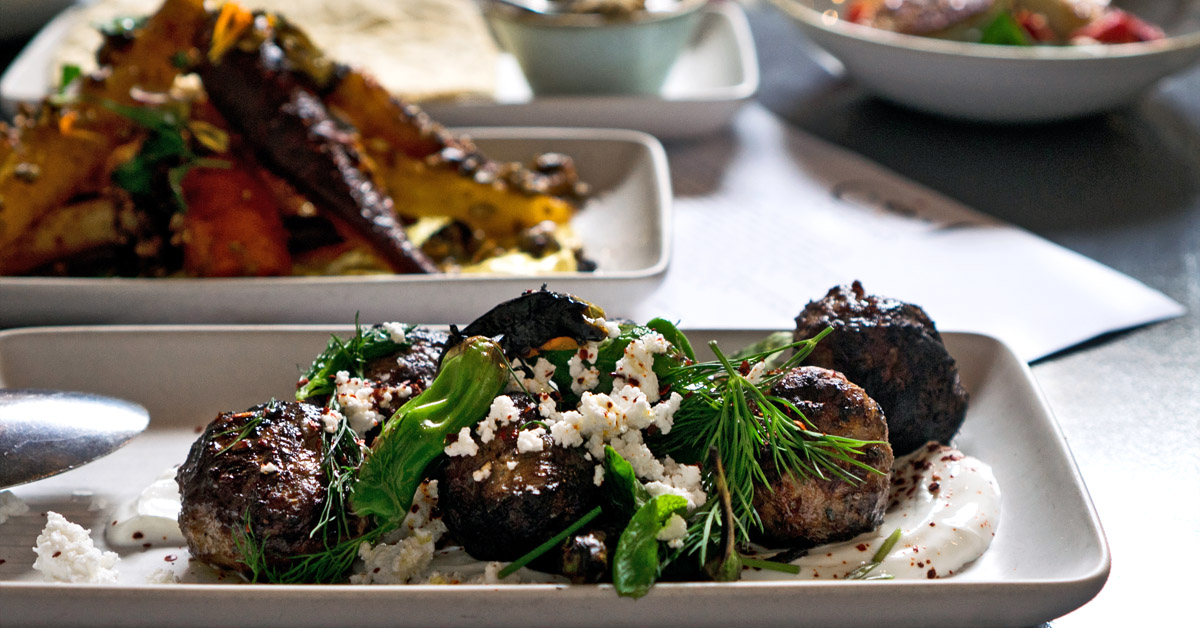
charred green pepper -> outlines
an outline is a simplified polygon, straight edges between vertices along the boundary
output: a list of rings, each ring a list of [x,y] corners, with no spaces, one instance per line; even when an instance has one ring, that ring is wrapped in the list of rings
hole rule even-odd
[[[494,398],[502,392],[508,379],[509,371],[500,347],[490,339],[478,336],[467,339],[448,351],[437,376],[428,388],[404,404],[384,425],[359,473],[352,497],[353,510],[360,516],[374,515],[382,528],[398,526],[409,510],[415,492],[424,477],[426,466],[444,451],[447,437],[475,424],[485,416]]]

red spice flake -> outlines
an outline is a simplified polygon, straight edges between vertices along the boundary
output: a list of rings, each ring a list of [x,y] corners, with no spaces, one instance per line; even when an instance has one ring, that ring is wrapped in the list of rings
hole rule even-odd
[[[0,565],[3,565],[7,561],[4,559],[0,559]]]
[[[56,558],[60,556],[61,556],[62,551],[56,551],[52,556],[52,558]]]
[[[115,526],[116,524],[117,526],[118,521],[114,520],[111,525]]]
[[[939,492],[940,488],[939,482],[933,482],[929,484],[928,489],[930,493],[935,493]]]
[[[586,360],[588,356],[588,351],[586,347],[581,347],[578,352],[578,355],[581,360]]]
[[[203,432],[205,427],[201,426],[196,426],[194,429],[194,433],[199,434]]]
[[[940,449],[941,445],[937,443],[931,443],[926,444],[926,449],[930,452],[934,452]]]
[[[152,544],[150,543],[143,543],[142,546],[143,549],[148,549],[152,547]]]
[[[381,571],[381,567],[377,567],[373,569],[373,573],[378,573]]]
[[[919,568],[923,568],[925,567],[925,563],[924,561],[920,561],[916,563],[916,566]]]
[[[941,461],[956,461],[962,459],[963,455],[956,453],[951,453],[953,454],[948,454],[940,458]]]
[[[298,389],[306,385],[310,382],[309,378],[305,377],[303,377],[298,380],[296,387]]]
[[[936,523],[934,522],[930,522],[929,526],[931,527],[935,527],[936,525]]]
[[[135,531],[132,536],[132,538],[136,540],[138,539],[142,539],[145,535],[140,531]]]
[[[937,574],[936,569],[932,568],[930,568],[927,573],[927,578],[930,579],[935,579],[937,578]]]
[[[898,485],[896,486],[902,485],[905,483],[905,479],[901,477],[902,478],[896,478],[893,482],[893,484]]]
[[[410,512],[411,512],[415,514],[419,512],[419,505],[414,503],[410,508]]]
[[[860,551],[867,551],[869,547],[866,543],[861,543],[856,546],[856,548]]]
[[[167,562],[174,562],[179,558],[175,555],[171,554],[164,556],[164,561]]]
[[[931,479],[936,482],[940,481],[943,479],[937,474],[931,474]]]

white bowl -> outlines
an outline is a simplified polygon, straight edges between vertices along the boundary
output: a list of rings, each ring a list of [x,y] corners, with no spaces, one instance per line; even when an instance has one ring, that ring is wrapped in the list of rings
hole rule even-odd
[[[950,41],[900,34],[847,22],[840,18],[848,3],[829,0],[771,0],[780,9],[790,16],[812,42],[829,53],[843,65],[846,73],[865,88],[899,104],[931,113],[967,120],[1008,123],[1050,121],[1100,112],[1130,103],[1162,79],[1200,60],[1200,2],[1189,0],[1144,0],[1113,3],[1162,27],[1169,37],[1160,41],[1113,45],[1012,47]]]

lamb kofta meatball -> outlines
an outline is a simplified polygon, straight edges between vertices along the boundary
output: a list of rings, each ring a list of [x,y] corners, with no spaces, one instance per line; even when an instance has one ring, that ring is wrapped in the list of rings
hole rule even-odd
[[[312,534],[326,504],[328,478],[321,462],[326,450],[322,408],[305,403],[273,401],[242,412],[219,413],[193,445],[186,460],[176,473],[182,502],[179,524],[193,557],[211,565],[251,575],[234,534],[244,530],[261,543],[266,566],[277,569],[286,565],[291,557],[318,552],[324,548],[324,537]],[[366,522],[350,517],[351,534],[362,533]],[[338,463],[353,464],[347,458]]]
[[[446,331],[421,327],[417,327],[405,334],[405,340],[410,343],[409,347],[393,354],[372,359],[364,365],[364,377],[388,386],[403,383],[417,383],[421,389],[426,388],[436,375],[439,364],[439,360],[449,336]]]
[[[583,448],[566,448],[556,445],[549,434],[540,435],[541,450],[519,451],[518,430],[526,422],[539,419],[536,405],[526,394],[511,394],[512,399],[522,414],[518,419],[496,430],[493,439],[479,445],[476,455],[450,457],[444,466],[439,505],[450,533],[473,556],[482,560],[515,560],[579,519],[599,502],[599,490],[594,481],[596,462],[587,460]]]
[[[965,416],[969,397],[961,383],[956,363],[947,351],[934,323],[921,307],[895,300],[866,294],[861,284],[855,281],[851,286],[834,287],[824,298],[809,303],[796,319],[795,339],[808,339],[830,326],[834,331],[819,343],[805,363],[836,370],[861,387],[879,403],[887,417],[891,445],[897,456],[908,454],[931,440],[946,443],[957,431]]]
[[[863,447],[864,455],[858,460],[882,472],[873,473],[843,462],[838,464],[860,480],[856,483],[829,475],[825,479],[781,473],[769,459],[762,461],[771,491],[759,486],[752,501],[762,520],[764,542],[775,547],[806,547],[845,540],[877,527],[882,520],[889,496],[890,474],[893,458],[891,447],[887,445],[888,425],[880,406],[860,387],[852,383],[841,374],[824,368],[805,366],[793,369],[775,384],[771,394],[789,401],[799,409],[813,428],[824,433],[863,440],[878,440],[884,443]]]

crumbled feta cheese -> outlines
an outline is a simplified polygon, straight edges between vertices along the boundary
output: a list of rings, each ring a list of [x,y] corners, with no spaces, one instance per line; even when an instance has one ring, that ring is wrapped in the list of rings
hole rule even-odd
[[[598,384],[600,372],[594,363],[598,357],[598,343],[593,342],[585,344],[568,362],[568,367],[571,378],[571,389],[574,394],[580,395],[585,391],[593,390]]]
[[[410,534],[419,529],[425,529],[430,531],[436,541],[445,531],[445,525],[440,518],[432,516],[437,503],[438,495],[438,480],[427,480],[421,484],[415,492],[413,500],[408,513],[403,521],[402,530]]]
[[[412,506],[400,529],[404,536],[394,543],[380,543],[374,546],[364,542],[359,548],[359,557],[363,562],[362,571],[351,575],[350,582],[356,584],[405,584],[419,579],[431,563],[437,541],[448,531],[442,519],[433,516],[438,494],[438,480],[430,480],[423,483],[415,493]]]
[[[335,377],[335,392],[336,400],[341,407],[350,427],[361,437],[381,422],[384,417],[377,411],[377,407],[373,398],[375,390],[368,382],[356,377],[351,377],[347,371],[339,371]]]
[[[520,414],[512,398],[506,395],[500,395],[493,400],[487,415],[476,427],[476,431],[479,435],[482,443],[489,443],[495,436],[495,432],[502,427],[506,426],[517,420]]]
[[[656,540],[668,542],[668,546],[672,548],[677,548],[682,547],[684,539],[687,533],[687,525],[685,520],[678,514],[673,514],[661,530],[656,535]]]
[[[279,468],[274,463],[268,462],[260,465],[260,472],[263,474],[273,474],[279,472]]]
[[[746,375],[745,377],[749,383],[756,385],[760,383],[764,374],[766,369],[766,365],[765,361],[761,361],[754,364]]]
[[[519,453],[542,451],[544,447],[544,443],[541,437],[546,434],[546,430],[541,426],[528,430],[522,430],[518,433],[517,444],[517,448]]]
[[[444,448],[444,452],[448,456],[454,457],[459,456],[475,456],[478,452],[478,445],[471,435],[471,431],[470,427],[463,427],[457,435],[457,440]]]
[[[402,344],[406,342],[406,333],[403,325],[397,322],[386,322],[381,325],[388,334],[391,341],[397,344]]]
[[[647,491],[653,496],[664,494],[674,494],[685,498],[688,502],[690,510],[705,504],[707,500],[707,494],[702,484],[702,476],[699,466],[679,464],[668,455],[662,462],[662,472],[660,476],[645,484]]]
[[[432,561],[435,545],[432,535],[424,529],[419,529],[411,535],[393,544],[382,543],[373,547],[368,543],[362,543],[359,548],[359,556],[365,566],[363,572],[350,575],[351,584],[405,584],[420,576]]]
[[[25,514],[29,511],[28,505],[22,500],[10,491],[0,491],[0,524],[5,523],[9,518]]]
[[[549,393],[556,391],[556,387],[552,379],[557,367],[544,358],[539,357],[536,363],[530,367],[520,360],[513,360],[506,392],[529,392],[530,394]],[[524,377],[527,373],[530,377]]]
[[[605,320],[603,323],[608,333],[608,338],[613,339],[617,338],[621,332],[619,324],[615,322]]]
[[[673,426],[674,415],[680,406],[683,397],[677,392],[672,392],[667,400],[659,403],[653,407],[654,417],[653,424],[660,430],[661,434],[668,434]]]
[[[491,474],[492,466],[492,462],[489,461],[482,467],[471,474],[475,482],[481,482],[489,478]]]
[[[178,584],[182,582],[180,576],[170,569],[162,568],[158,568],[146,577],[146,584]]]
[[[622,357],[616,363],[614,382],[614,391],[629,384],[641,388],[650,404],[659,400],[658,390],[659,386],[657,375],[653,372],[654,354],[662,354],[669,350],[670,344],[661,334],[652,332],[635,339],[626,346]]]
[[[599,464],[595,466],[594,477],[594,484],[597,486],[601,486],[603,483],[605,475],[605,469],[603,464]]]
[[[328,433],[336,433],[340,423],[344,418],[341,414],[335,410],[326,407],[322,412],[321,419],[323,426],[323,430]]]
[[[518,463],[514,460],[511,460],[505,463],[508,470],[513,470],[517,467]]]
[[[96,548],[88,530],[68,521],[60,514],[50,511],[47,515],[47,524],[36,540],[35,552],[38,556],[33,565],[34,570],[41,571],[46,581],[104,584],[116,583],[119,573],[114,569],[119,557],[115,552],[102,552]]]

